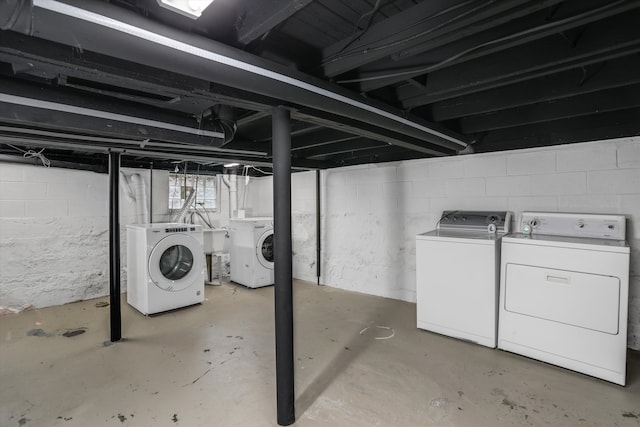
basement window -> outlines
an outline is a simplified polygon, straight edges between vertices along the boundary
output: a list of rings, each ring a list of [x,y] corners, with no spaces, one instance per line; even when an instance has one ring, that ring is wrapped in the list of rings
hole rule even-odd
[[[169,200],[169,207],[172,211],[182,208],[191,192],[195,190],[196,192],[195,207],[192,203],[188,210],[194,210],[196,206],[200,209],[201,208],[212,211],[218,211],[219,207],[218,198],[218,176],[207,176],[192,174],[176,174],[169,175],[169,186],[168,190]]]

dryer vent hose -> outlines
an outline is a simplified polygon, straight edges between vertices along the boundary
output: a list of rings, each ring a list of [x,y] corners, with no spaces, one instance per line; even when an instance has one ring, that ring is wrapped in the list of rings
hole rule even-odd
[[[173,216],[171,221],[180,223],[184,221],[184,218],[188,210],[193,204],[195,200],[196,196],[196,191],[194,188],[187,197],[184,204],[178,212]]]

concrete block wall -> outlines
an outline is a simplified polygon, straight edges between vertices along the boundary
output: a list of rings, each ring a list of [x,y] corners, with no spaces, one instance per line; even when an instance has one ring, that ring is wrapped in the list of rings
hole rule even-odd
[[[108,229],[108,175],[84,171],[5,163],[0,163],[0,312],[6,309],[19,309],[30,306],[44,307],[107,295],[109,286]],[[149,170],[122,168],[124,175],[139,174],[145,185],[147,199],[152,192],[153,205],[151,211],[154,222],[169,221],[168,194],[169,171],[153,170],[153,180]],[[139,222],[135,206],[120,189],[121,286],[126,291],[126,225]],[[209,217],[217,228],[227,226],[229,221],[229,193],[223,185],[219,199],[221,206],[218,213],[210,213]]]
[[[108,175],[75,170],[2,163],[0,169],[0,309],[19,309],[30,306],[43,307],[106,295],[109,287],[108,228]],[[125,226],[137,220],[135,206],[120,192],[122,267],[122,290],[126,289],[126,237]],[[167,216],[167,194],[168,182],[158,170],[154,174],[154,221],[164,220]],[[127,175],[138,173],[143,179],[149,193],[150,171],[123,168],[122,172]]]
[[[327,170],[322,172],[322,284],[407,301],[415,301],[415,235],[433,229],[444,209],[509,210],[517,214],[525,210],[536,210],[558,212],[613,213],[624,214],[627,218],[627,238],[632,249],[630,275],[629,346],[640,350],[640,138],[625,138],[552,147],[352,167]],[[315,204],[309,199],[315,197],[315,182],[311,173],[295,173],[292,180],[294,277],[315,281]],[[251,204],[264,214],[271,215],[271,205],[266,202],[271,193],[271,179],[263,179],[261,198],[251,198]]]

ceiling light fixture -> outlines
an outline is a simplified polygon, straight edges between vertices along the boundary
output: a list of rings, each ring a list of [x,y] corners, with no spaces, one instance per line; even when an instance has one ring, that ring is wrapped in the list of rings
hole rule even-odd
[[[227,163],[229,164],[224,164],[225,169],[226,168],[230,168],[239,166],[239,163]]]
[[[203,12],[214,0],[157,0],[158,4],[162,7],[193,19],[199,18]]]

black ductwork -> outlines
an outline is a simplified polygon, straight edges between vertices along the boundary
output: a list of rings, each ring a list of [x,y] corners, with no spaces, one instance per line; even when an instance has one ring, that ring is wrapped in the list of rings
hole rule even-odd
[[[129,61],[194,77],[276,99],[295,110],[329,112],[339,118],[344,117],[362,124],[363,128],[374,132],[378,130],[397,134],[396,145],[432,155],[434,147],[444,147],[443,154],[449,150],[459,151],[468,145],[462,136],[355,94],[337,86],[203,37],[187,33],[149,20],[132,12],[102,1],[92,0],[33,0],[29,22],[25,22],[24,16],[27,6],[12,0],[2,4],[2,15],[17,18],[1,20],[3,27],[37,37]]]
[[[32,1],[14,0],[4,0],[0,2],[0,30],[11,30],[26,33],[30,31],[32,11]]]
[[[209,110],[204,113],[199,119],[202,125],[207,125],[204,123],[208,118],[213,123],[212,130],[223,133],[224,135],[224,141],[222,145],[224,145],[232,141],[237,130],[236,112],[233,107],[221,104],[217,104]]]

